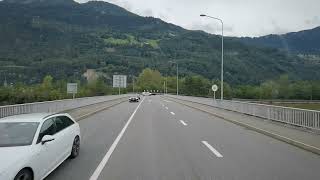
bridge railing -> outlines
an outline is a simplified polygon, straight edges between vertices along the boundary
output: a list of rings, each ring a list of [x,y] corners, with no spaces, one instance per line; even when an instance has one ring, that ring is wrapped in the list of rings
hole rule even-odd
[[[242,113],[255,116],[260,117],[267,119],[281,122],[302,127],[320,130],[320,111],[308,110],[296,108],[284,107],[280,106],[268,105],[253,103],[242,102],[238,101],[221,100],[212,101],[213,106]]]
[[[89,97],[73,99],[70,99],[51,101],[40,102],[21,104],[16,105],[0,106],[0,118],[8,116],[21,114],[30,113],[51,112],[59,112],[77,108],[85,106],[102,102],[106,101],[115,100],[124,97],[126,97],[126,95],[114,95],[110,96],[103,96]]]
[[[302,109],[270,105],[261,104],[255,103],[251,103],[242,101],[226,100],[220,101],[222,100],[215,100],[208,98],[202,98],[182,96],[171,96],[174,97],[178,97],[178,98],[208,105],[218,108],[239,112],[245,114],[263,118],[270,120],[276,121],[310,129],[320,130],[320,111]]]

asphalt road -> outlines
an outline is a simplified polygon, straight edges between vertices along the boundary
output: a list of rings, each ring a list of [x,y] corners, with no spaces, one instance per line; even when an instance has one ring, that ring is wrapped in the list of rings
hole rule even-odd
[[[161,180],[292,180],[299,180],[303,179],[314,180],[320,179],[319,169],[320,165],[320,156],[314,154],[239,126],[233,124],[199,111],[181,105],[174,102],[162,99],[158,96],[146,97],[142,103],[124,103],[79,121],[82,133],[82,144],[80,156],[74,160],[68,160],[64,163],[46,179],[51,180]]]

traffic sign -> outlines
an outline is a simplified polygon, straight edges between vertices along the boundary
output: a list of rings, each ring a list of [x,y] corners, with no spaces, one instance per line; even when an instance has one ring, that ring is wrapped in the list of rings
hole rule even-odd
[[[73,94],[77,93],[77,83],[68,83],[67,86],[67,93],[69,94]]]
[[[78,89],[77,84],[78,83],[67,83],[67,93],[69,94],[73,94],[73,98],[75,98],[75,94],[76,94]]]
[[[125,75],[113,75],[113,87],[116,88],[126,88],[127,86],[127,76]]]
[[[218,90],[218,86],[214,84],[213,86],[212,84],[212,91],[216,92]]]
[[[213,86],[212,84],[212,90],[214,93],[214,101],[216,99],[215,94],[218,89],[218,86],[214,84]]]

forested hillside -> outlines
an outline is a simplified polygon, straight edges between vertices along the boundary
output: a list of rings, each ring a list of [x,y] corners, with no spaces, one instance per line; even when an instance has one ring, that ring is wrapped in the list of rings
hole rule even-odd
[[[241,42],[242,41],[247,44],[251,45],[269,47],[278,48],[290,53],[301,54],[311,54],[320,56],[320,27],[318,27],[313,29],[296,32],[289,33],[280,35],[274,35],[276,34],[259,37],[253,38],[241,38]]]
[[[0,2],[0,83],[6,78],[9,83],[23,82],[29,84],[39,83],[46,75],[50,75],[57,80],[82,80],[84,72],[88,69],[94,69],[104,76],[106,82],[110,84],[112,74],[125,74],[129,76],[129,81],[147,67],[159,70],[163,76],[175,74],[175,66],[168,61],[178,61],[181,76],[192,75],[201,75],[209,79],[218,79],[220,75],[220,37],[199,31],[190,31],[155,18],[138,16],[122,8],[109,3],[95,1],[79,4],[72,1],[50,0],[41,1],[37,0],[6,0]],[[249,84],[258,84],[263,81],[276,78],[283,74],[287,74],[294,79],[311,80],[320,78],[320,65],[319,61],[303,59],[277,49],[248,46],[234,38],[226,38],[225,45],[225,79],[230,85]]]

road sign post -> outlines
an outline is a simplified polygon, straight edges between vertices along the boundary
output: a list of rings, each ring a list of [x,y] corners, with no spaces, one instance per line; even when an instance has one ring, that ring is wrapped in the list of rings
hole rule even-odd
[[[214,84],[213,86],[212,84],[212,90],[214,93],[214,102],[216,99],[215,94],[218,89],[218,86]]]
[[[77,88],[77,83],[68,83],[67,86],[67,92],[68,94],[72,94],[73,95],[73,99],[75,99],[75,95],[77,92],[78,86]]]
[[[127,86],[127,76],[125,75],[113,75],[113,86],[114,88],[118,88],[119,94],[120,96],[121,92],[121,88],[126,88]]]

